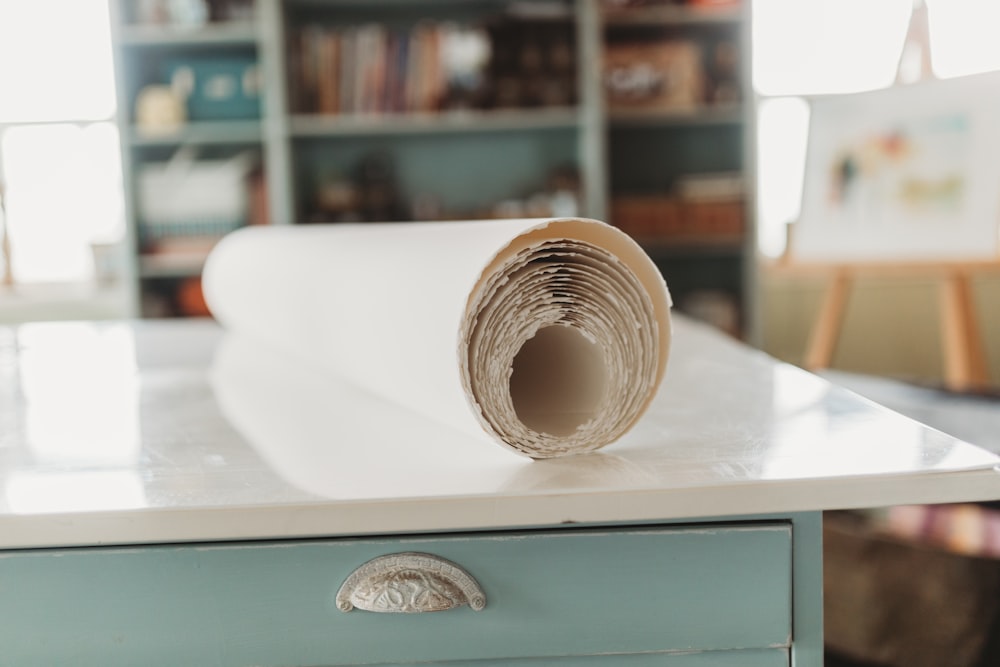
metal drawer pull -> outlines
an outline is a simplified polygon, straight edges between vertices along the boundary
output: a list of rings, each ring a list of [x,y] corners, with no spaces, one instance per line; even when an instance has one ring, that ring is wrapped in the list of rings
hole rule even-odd
[[[443,611],[467,604],[475,611],[482,610],[486,604],[486,597],[477,581],[461,567],[447,560],[431,554],[414,552],[404,552],[377,557],[358,567],[342,584],[336,595],[336,605],[341,611],[348,612],[355,608],[382,613],[411,613]]]

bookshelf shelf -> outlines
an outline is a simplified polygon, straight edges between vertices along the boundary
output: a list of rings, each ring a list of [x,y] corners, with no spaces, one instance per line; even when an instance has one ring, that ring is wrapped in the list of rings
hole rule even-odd
[[[745,252],[745,237],[741,234],[729,236],[690,236],[663,238],[651,238],[635,237],[636,241],[648,252],[664,259],[674,256],[719,256],[738,257]]]
[[[258,143],[262,141],[262,124],[258,121],[203,121],[188,123],[174,131],[162,132],[149,132],[133,127],[130,134],[130,144],[135,147],[168,146],[189,144],[198,145],[221,145]]]
[[[121,27],[120,41],[123,46],[142,47],[217,46],[223,45],[240,46],[255,46],[257,41],[257,32],[255,24],[247,22],[227,22],[210,24],[198,27],[163,26],[151,25],[130,25]]]
[[[580,123],[578,110],[573,108],[557,108],[540,110],[509,110],[454,112],[419,114],[377,114],[313,115],[301,114],[292,116],[290,124],[291,134],[296,137],[327,137],[368,135],[424,134],[475,132],[523,131],[545,129],[575,129]]]
[[[619,127],[635,126],[682,125],[717,125],[738,124],[744,122],[744,112],[741,106],[735,105],[707,106],[690,110],[659,110],[653,109],[631,110],[613,110],[609,112],[608,117],[611,125]]]

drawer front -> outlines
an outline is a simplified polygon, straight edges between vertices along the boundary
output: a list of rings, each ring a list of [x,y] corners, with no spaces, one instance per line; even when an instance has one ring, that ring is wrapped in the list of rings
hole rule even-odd
[[[659,651],[692,651],[787,647],[791,640],[791,526],[783,523],[609,530],[571,530],[424,537],[409,539],[346,539],[223,545],[9,552],[0,556],[0,665],[102,665],[333,665],[571,656]],[[360,564],[386,554],[411,551],[432,553],[462,566],[481,586],[488,602],[481,612],[465,606],[435,613],[387,614],[356,610],[346,613],[336,607],[336,594],[342,583]]]
[[[685,667],[790,667],[789,651],[785,649],[761,649],[755,650],[713,651],[705,652],[672,654],[656,653],[636,655],[581,656],[558,658],[530,658],[519,660],[498,660],[464,661],[441,663],[424,663],[420,667]]]

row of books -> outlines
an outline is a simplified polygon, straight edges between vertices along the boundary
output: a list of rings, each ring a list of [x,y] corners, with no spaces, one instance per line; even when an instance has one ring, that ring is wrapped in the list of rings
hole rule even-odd
[[[481,91],[485,66],[489,57],[489,38],[481,29],[450,23],[423,22],[407,30],[395,30],[377,23],[343,27],[308,25],[297,32],[290,56],[292,95],[292,107],[301,113],[337,114],[342,113],[372,113],[431,112],[462,104],[470,104]]]
[[[392,28],[378,22],[343,27],[308,23],[294,33],[289,57],[291,106],[297,113],[326,114],[420,113],[457,109],[503,108],[572,105],[576,99],[576,66],[574,30],[570,21],[546,21],[500,16],[475,26],[449,22],[422,21],[407,28]]]

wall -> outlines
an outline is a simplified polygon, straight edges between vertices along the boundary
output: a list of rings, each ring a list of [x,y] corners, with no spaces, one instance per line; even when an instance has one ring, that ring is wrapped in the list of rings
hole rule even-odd
[[[935,281],[906,278],[872,278],[859,279],[852,292],[832,366],[837,369],[895,377],[934,384],[942,379],[941,339],[938,320],[937,299],[938,289]],[[822,278],[776,274],[763,270],[759,279],[760,299],[761,345],[769,354],[792,363],[802,363],[811,326],[819,308],[825,284]],[[995,274],[976,279],[974,291],[992,385],[1000,387],[1000,276]]]

